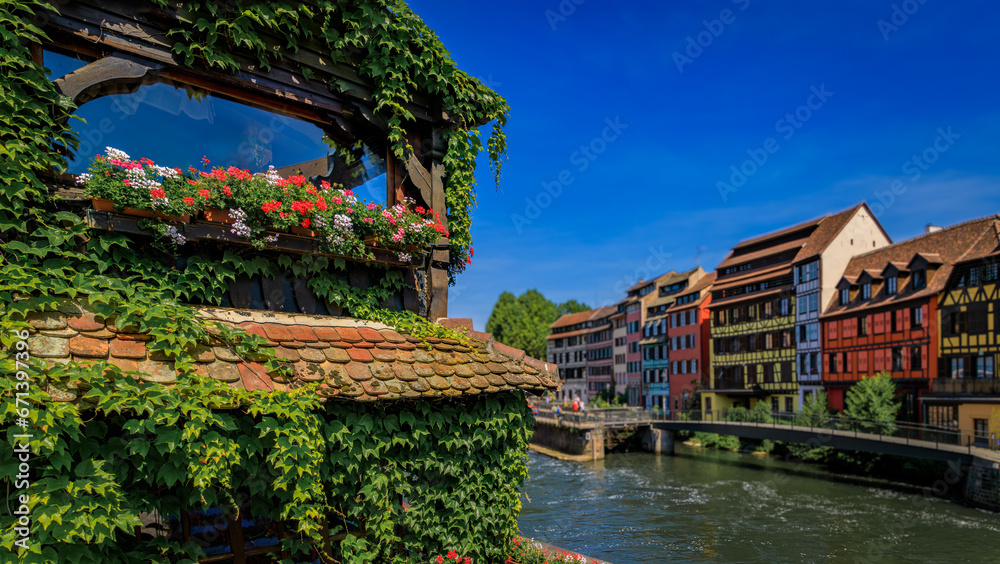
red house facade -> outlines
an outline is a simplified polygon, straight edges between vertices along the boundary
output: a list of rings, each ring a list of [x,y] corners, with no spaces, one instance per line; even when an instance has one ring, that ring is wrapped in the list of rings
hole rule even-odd
[[[924,235],[855,257],[849,263],[837,287],[837,292],[822,318],[823,334],[823,381],[832,408],[843,410],[845,391],[862,378],[882,372],[888,372],[895,381],[902,406],[900,420],[924,420],[919,399],[929,391],[938,374],[939,321],[938,296],[946,286],[954,266],[974,245],[983,232],[982,220],[975,220],[944,229],[929,228]]]
[[[675,301],[668,310],[668,341],[670,345],[669,360],[669,404],[672,414],[691,409],[696,398],[697,390],[707,385],[710,371],[710,313],[707,307],[711,300],[710,288],[715,279],[715,272],[704,275],[691,286],[676,296]]]

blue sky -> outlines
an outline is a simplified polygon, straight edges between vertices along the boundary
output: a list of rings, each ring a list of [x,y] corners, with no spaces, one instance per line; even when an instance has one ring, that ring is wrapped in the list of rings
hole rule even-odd
[[[439,34],[461,69],[485,81],[506,98],[512,107],[507,133],[510,152],[499,192],[494,186],[484,155],[477,170],[479,203],[472,226],[476,258],[451,291],[450,316],[471,318],[482,329],[500,292],[536,288],[555,302],[574,298],[594,306],[615,303],[634,280],[671,269],[714,268],[737,241],[868,201],[890,235],[897,241],[920,234],[927,223],[946,225],[1000,211],[1000,150],[999,46],[995,24],[1000,7],[986,2],[947,3],[941,0],[812,2],[806,3],[728,0],[710,2],[616,3],[603,0],[496,2],[486,3],[413,0],[410,6]]]

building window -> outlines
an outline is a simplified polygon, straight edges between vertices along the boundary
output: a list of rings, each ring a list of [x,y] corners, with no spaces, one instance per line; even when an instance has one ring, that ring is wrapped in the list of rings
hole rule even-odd
[[[838,373],[837,353],[828,353],[829,373],[834,374]]]
[[[949,365],[950,375],[952,379],[965,378],[966,376],[966,358],[951,358],[949,361]]]
[[[895,295],[897,292],[897,276],[889,276],[886,281],[886,293],[889,295]]]
[[[817,312],[819,308],[819,294],[815,293],[808,297],[809,307],[809,312]]]
[[[861,288],[861,300],[867,300],[871,298],[871,283],[864,283]]]
[[[891,350],[892,367],[892,371],[897,372],[903,370],[903,364],[902,347],[893,347]]]
[[[946,428],[958,428],[957,406],[953,405],[928,405],[928,424],[934,426]]]
[[[787,398],[784,398],[784,402],[785,412],[788,413],[792,413],[793,411],[793,398],[789,397],[785,397]]]
[[[789,311],[790,305],[790,300],[787,298],[782,298],[780,302],[780,316],[786,316],[790,315]]]
[[[889,314],[890,318],[891,332],[893,333],[898,332],[897,320],[899,311],[890,311]]]
[[[868,316],[862,316],[858,318],[858,323],[857,327],[858,331],[858,336],[867,336],[867,322]]]
[[[920,346],[911,346],[910,349],[910,366],[911,370],[923,370],[922,361],[922,350]]]
[[[994,358],[982,356],[976,358],[976,378],[994,378]]]
[[[772,397],[771,400],[771,408],[772,412],[778,412],[779,408],[779,398],[777,397]]]
[[[809,354],[810,360],[810,374],[814,375],[819,373],[819,353],[814,352]]]
[[[913,328],[921,327],[923,322],[923,310],[921,306],[911,308],[911,324]]]
[[[975,418],[973,421],[975,440],[976,443],[983,444],[989,444],[990,437],[989,428],[989,420],[984,418]]]
[[[849,302],[849,288],[843,288],[840,290],[839,303],[841,305],[847,305]]]
[[[951,315],[951,323],[950,330],[952,335],[957,335],[964,333],[968,330],[967,316],[967,312],[955,311]]]
[[[914,270],[912,277],[912,285],[914,290],[918,290],[922,289],[926,287],[926,270],[920,269],[922,270]]]

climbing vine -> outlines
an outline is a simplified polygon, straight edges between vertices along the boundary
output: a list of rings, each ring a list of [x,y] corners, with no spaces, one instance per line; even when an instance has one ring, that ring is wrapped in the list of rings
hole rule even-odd
[[[506,542],[517,532],[518,490],[526,475],[523,457],[530,433],[528,413],[520,392],[418,403],[364,404],[321,398],[315,385],[269,392],[241,390],[197,373],[194,353],[201,345],[219,344],[275,373],[285,370],[261,337],[201,317],[188,303],[216,303],[224,285],[235,276],[288,271],[311,274],[310,287],[317,295],[345,303],[353,316],[388,322],[406,333],[449,336],[450,332],[412,314],[382,310],[382,301],[402,286],[399,274],[388,270],[374,289],[355,293],[335,275],[344,266],[331,259],[276,257],[231,251],[215,257],[192,256],[179,268],[124,234],[92,232],[75,213],[59,209],[44,179],[66,167],[63,155],[77,147],[67,120],[72,109],[31,56],[29,45],[46,39],[33,22],[35,14],[55,9],[42,1],[0,2],[0,191],[0,371],[0,435],[9,448],[25,442],[15,435],[31,434],[29,486],[13,488],[20,462],[12,448],[0,449],[0,477],[7,505],[17,508],[20,494],[30,493],[30,533],[22,546],[15,514],[0,516],[0,547],[21,562],[190,562],[202,555],[199,546],[165,536],[136,538],[135,529],[147,515],[171,516],[195,509],[222,508],[228,515],[261,514],[286,524],[282,548],[301,557],[334,537],[340,562],[422,562],[427,555],[456,550],[481,562],[502,560]],[[401,2],[237,3],[238,10],[222,13],[215,3],[191,4],[173,36],[184,58],[232,70],[236,62],[226,54],[235,44],[255,50],[265,63],[273,54],[256,31],[278,32],[292,51],[300,39],[322,35],[335,57],[346,57],[377,85],[376,108],[387,115],[396,152],[405,151],[406,103],[416,91],[436,96],[463,121],[448,137],[448,194],[454,258],[462,259],[473,195],[471,173],[480,144],[473,124],[497,120],[489,146],[497,180],[504,146],[501,129],[507,104],[479,83],[456,69],[437,39]],[[102,321],[149,336],[148,350],[172,362],[178,376],[168,387],[103,361],[56,363],[18,354],[35,330],[30,322],[52,312],[70,313],[81,304]],[[74,393],[77,401],[53,401],[59,393]]]
[[[296,52],[303,40],[321,41],[332,63],[347,63],[374,86],[372,97],[375,112],[386,119],[389,143],[400,160],[413,150],[407,140],[406,126],[416,121],[408,106],[417,95],[442,102],[440,108],[456,119],[454,128],[446,131],[446,199],[449,221],[452,283],[471,258],[470,214],[475,201],[473,170],[482,146],[476,124],[493,122],[487,148],[494,179],[499,186],[507,141],[503,130],[509,110],[506,101],[479,80],[458,69],[436,34],[401,0],[366,0],[295,2],[257,2],[241,0],[226,5],[216,2],[186,2],[179,14],[180,26],[167,34],[175,43],[172,50],[183,58],[186,65],[202,64],[230,72],[241,68],[231,52],[238,47],[256,54],[258,64],[266,70],[282,52]],[[174,4],[166,0],[153,0],[166,9]],[[330,83],[332,91],[347,86]],[[309,70],[301,69],[307,79],[313,78]]]

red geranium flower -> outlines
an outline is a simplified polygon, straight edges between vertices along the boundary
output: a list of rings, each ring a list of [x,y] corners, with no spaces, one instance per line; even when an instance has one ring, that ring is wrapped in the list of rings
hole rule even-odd
[[[199,189],[198,194],[204,198],[206,200],[210,198],[210,194],[209,190],[205,189]]]
[[[302,227],[308,229],[310,225],[310,219],[306,218],[301,223]]]
[[[206,157],[208,156],[203,156],[201,160],[202,160],[203,166],[206,166],[210,164],[210,160]]]
[[[151,197],[156,198],[162,198],[166,197],[166,193],[163,189],[157,188],[153,188],[155,189],[151,189],[150,193]]]
[[[232,193],[231,189],[227,186],[223,186],[223,190],[224,194],[228,197],[232,197]]]
[[[458,556],[456,552],[452,550],[447,553],[447,557],[450,559],[454,559]]]
[[[193,197],[188,196],[183,198],[183,201],[190,206],[193,206],[194,202],[194,201]]]

